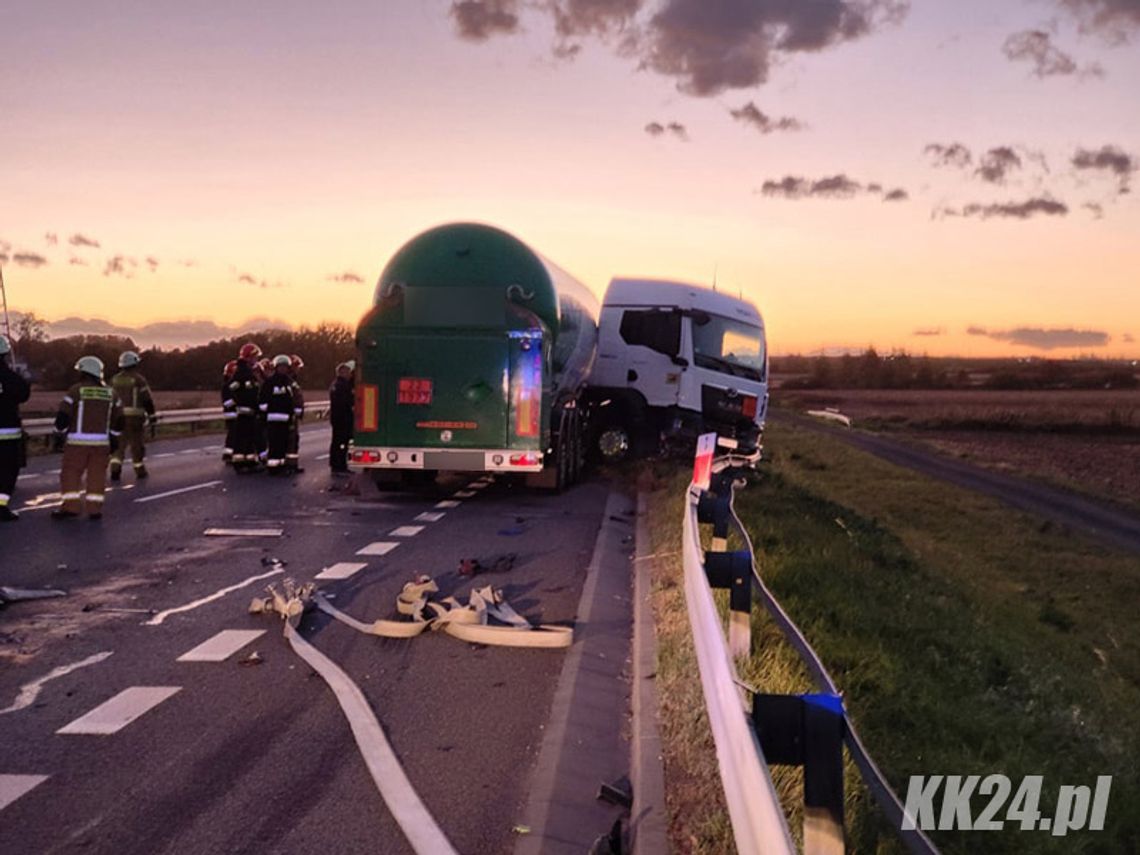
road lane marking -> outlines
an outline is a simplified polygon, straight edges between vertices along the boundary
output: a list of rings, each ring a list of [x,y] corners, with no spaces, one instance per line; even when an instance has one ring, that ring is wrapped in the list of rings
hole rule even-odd
[[[166,458],[170,457],[175,456],[176,452],[167,452],[151,455],[155,459],[162,458]]]
[[[445,512],[440,511],[438,512],[424,512],[417,515],[414,519],[418,522],[437,522],[445,516]]]
[[[453,498],[460,499],[464,499],[474,497],[476,494],[476,492],[471,490],[462,490],[464,491],[459,491],[453,494]]]
[[[475,490],[480,490],[485,488],[489,486],[490,482],[482,481],[476,481],[467,485],[468,489]]]
[[[178,662],[220,662],[225,660],[230,656],[265,633],[265,630],[223,630],[177,658]]]
[[[105,651],[86,658],[80,661],[57,667],[44,676],[23,685],[15,701],[8,707],[0,710],[0,714],[14,712],[29,706],[36,700],[45,684],[50,681],[66,675],[76,670],[102,661],[112,655],[113,651]]]
[[[182,606],[177,607],[162,611],[149,620],[144,622],[143,625],[154,626],[161,625],[169,616],[194,609],[213,601],[219,599],[227,594],[247,586],[252,583],[272,576],[281,574],[285,572],[283,566],[278,566],[269,572],[251,577],[239,583],[219,590],[205,597]]]
[[[204,536],[217,537],[279,537],[283,535],[283,529],[275,528],[245,529],[223,528],[207,528],[204,532]]]
[[[390,536],[397,537],[412,537],[421,532],[424,528],[424,526],[401,526],[390,532]]]
[[[367,566],[367,563],[340,562],[325,568],[315,576],[315,579],[331,579],[335,580],[348,578]]]
[[[124,690],[110,699],[74,721],[56,731],[57,734],[78,735],[110,735],[117,732],[179,691],[182,687],[160,687],[136,686]]]
[[[461,501],[450,500],[444,500],[437,503],[434,507],[437,509],[449,509],[458,507],[461,505]]]
[[[17,478],[18,481],[41,477],[41,473],[25,473],[27,474],[18,475]]]
[[[330,455],[328,453],[324,453],[324,454],[319,455],[314,459],[319,460],[324,460],[328,459]]]
[[[184,454],[195,454],[200,452],[200,449],[186,449],[177,453]]]
[[[356,552],[356,555],[367,556],[382,556],[387,554],[398,546],[399,542],[382,541],[369,544]]]
[[[145,503],[189,492],[212,487],[222,484],[220,479],[200,484],[139,498],[134,500],[137,503]]]
[[[0,811],[34,788],[48,779],[48,775],[22,775],[0,774]]]

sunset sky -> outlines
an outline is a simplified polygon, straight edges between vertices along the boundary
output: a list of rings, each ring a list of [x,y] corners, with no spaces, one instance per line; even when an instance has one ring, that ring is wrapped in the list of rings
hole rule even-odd
[[[776,354],[873,345],[934,354],[1138,356],[1140,330],[1140,0],[608,0],[294,0],[178,3],[155,0],[3,0],[0,11],[0,255],[12,307],[49,319],[98,318],[129,328],[157,321],[207,320],[228,328],[257,316],[298,324],[330,319],[355,324],[387,259],[409,237],[441,221],[477,220],[507,228],[600,294],[614,274],[680,278],[740,291],[762,308]]]

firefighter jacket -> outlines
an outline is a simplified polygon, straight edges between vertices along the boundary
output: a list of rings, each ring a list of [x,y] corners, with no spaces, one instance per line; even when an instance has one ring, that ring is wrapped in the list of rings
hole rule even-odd
[[[22,433],[19,405],[27,401],[30,395],[30,385],[26,379],[9,367],[7,363],[0,359],[0,442],[5,441],[20,440]]]
[[[260,397],[260,411],[265,414],[267,423],[290,423],[299,418],[303,411],[303,403],[300,389],[294,380],[284,373],[273,373],[262,385]]]
[[[333,431],[339,434],[349,435],[353,432],[354,412],[354,379],[350,377],[337,377],[329,388],[330,414],[330,421]]]
[[[236,418],[236,405],[230,388],[231,378],[223,378],[223,382],[221,388],[221,402],[224,420],[230,421]]]
[[[155,407],[150,389],[144,377],[135,369],[125,369],[114,375],[111,381],[111,387],[116,399],[122,407],[122,412],[125,417],[153,416],[155,412]]]
[[[55,419],[55,426],[58,431],[66,431],[68,445],[106,446],[112,438],[121,434],[123,416],[121,403],[115,396],[111,387],[92,377],[87,376],[70,388],[61,403]]]
[[[243,360],[239,362],[233,378],[229,381],[227,388],[229,393],[228,400],[232,401],[234,412],[238,415],[254,415],[258,412],[260,384],[252,366]]]

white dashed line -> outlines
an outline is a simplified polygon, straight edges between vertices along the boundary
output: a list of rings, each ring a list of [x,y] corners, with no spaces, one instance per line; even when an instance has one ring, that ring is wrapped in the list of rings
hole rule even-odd
[[[462,490],[464,491],[459,491],[453,494],[453,498],[460,499],[473,498],[476,494],[476,492],[471,490]]]
[[[328,453],[324,453],[324,454],[319,455],[314,459],[319,460],[324,460],[328,459],[330,455]]]
[[[356,552],[356,555],[367,556],[382,556],[387,554],[398,546],[398,542],[382,541],[369,544]]]
[[[424,526],[401,526],[390,532],[390,536],[397,537],[412,537],[421,532],[424,528]]]
[[[17,479],[18,481],[41,477],[40,473],[27,473],[18,476]]]
[[[438,512],[424,512],[417,515],[414,519],[418,522],[437,522],[445,516],[445,512],[440,511]]]
[[[212,487],[222,484],[222,480],[217,480],[208,482],[144,497],[133,500],[137,503],[145,503],[189,492]]]
[[[211,638],[178,657],[176,661],[183,662],[221,662],[257,638],[264,634],[266,630],[223,630]]]
[[[57,734],[84,735],[110,735],[115,733],[178,692],[182,687],[158,687],[136,686],[125,690],[69,724],[56,731]]]
[[[112,655],[113,651],[104,651],[77,662],[55,668],[44,676],[23,685],[15,701],[7,708],[0,710],[0,714],[11,713],[30,706],[38,697],[44,684],[79,669],[102,661]]]
[[[348,578],[367,566],[367,563],[340,562],[327,567],[315,576],[315,579],[331,579],[335,580]]]
[[[434,507],[437,509],[449,509],[458,507],[461,505],[461,501],[450,500],[445,500],[437,503]]]
[[[488,484],[484,482],[475,481],[467,485],[467,490],[477,491],[485,488]]]
[[[34,788],[48,779],[48,775],[14,775],[0,774],[0,811]]]
[[[283,533],[283,529],[273,528],[251,529],[217,528],[208,528],[202,533],[206,536],[215,537],[280,537]]]
[[[157,459],[162,458],[166,458],[170,457],[175,456],[176,452],[166,452],[152,455],[152,458]]]
[[[187,449],[179,452],[179,454],[194,454],[199,453],[200,449]]]
[[[169,609],[161,612],[149,620],[144,622],[144,625],[153,626],[161,625],[167,617],[196,608],[218,599],[229,593],[247,586],[256,581],[286,572],[282,566],[277,566],[276,568],[266,573],[254,576],[234,585],[221,589],[210,595],[182,606]]]

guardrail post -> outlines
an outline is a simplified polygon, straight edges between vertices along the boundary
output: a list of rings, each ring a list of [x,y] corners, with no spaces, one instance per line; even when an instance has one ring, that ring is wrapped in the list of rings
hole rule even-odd
[[[723,494],[705,491],[699,495],[697,508],[698,522],[714,525],[710,552],[725,552],[727,548],[727,540],[730,511],[730,494]]]
[[[841,855],[845,852],[844,833],[843,763],[842,750],[845,722],[841,697],[832,694],[780,695],[756,694],[753,698],[752,717],[764,756],[769,764],[802,766],[804,771],[804,852],[808,855]]]
[[[748,657],[751,653],[751,607],[752,557],[749,551],[723,552],[706,551],[704,558],[704,570],[711,588],[728,589],[730,593],[728,637],[729,649],[734,657]]]

